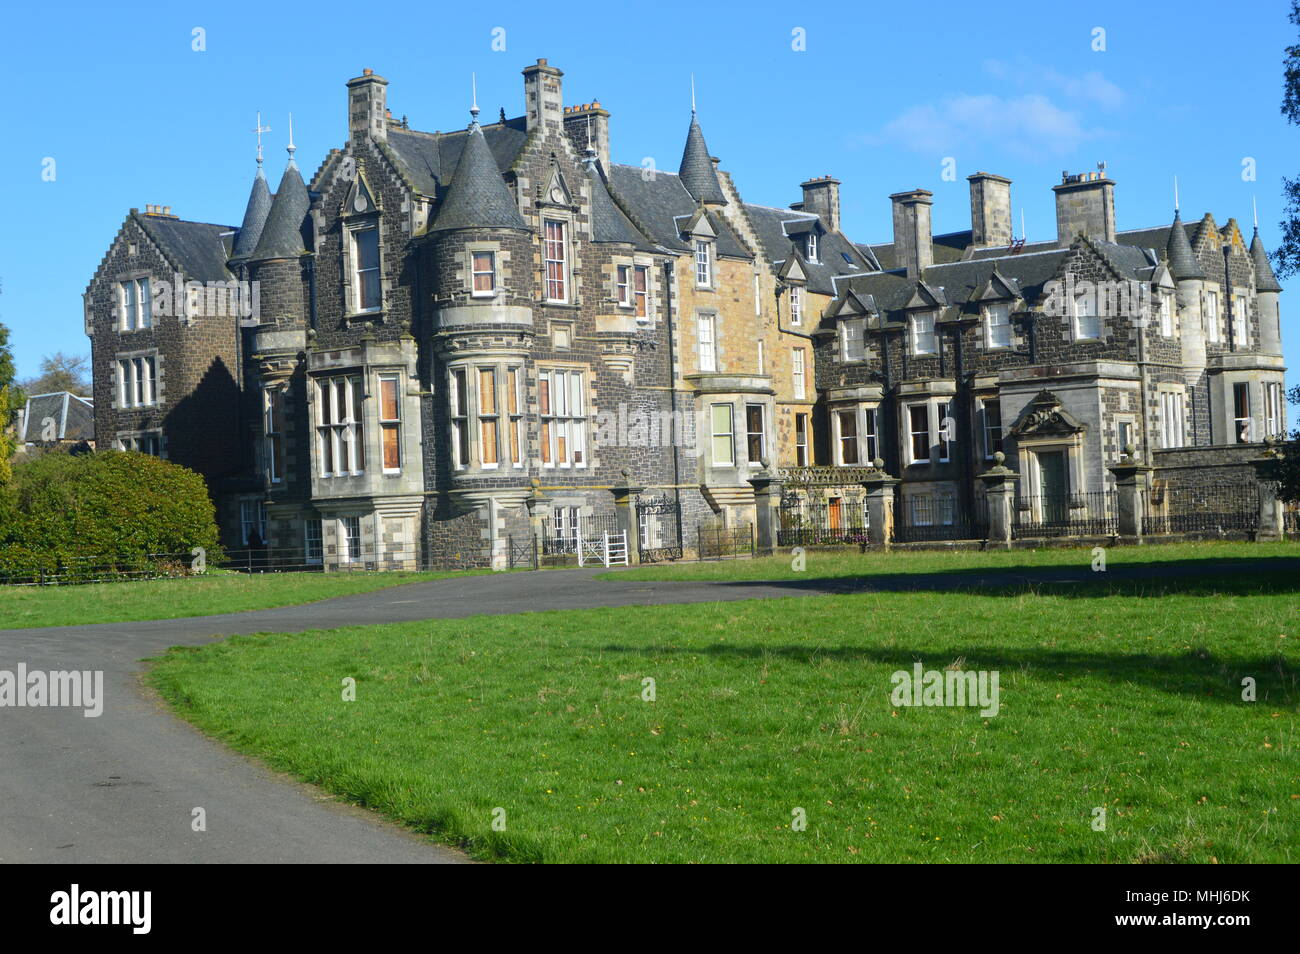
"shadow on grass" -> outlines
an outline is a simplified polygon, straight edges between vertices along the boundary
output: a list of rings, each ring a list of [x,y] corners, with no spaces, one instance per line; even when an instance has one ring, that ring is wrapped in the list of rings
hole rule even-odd
[[[1105,572],[1092,572],[1089,562],[1078,566],[1026,566],[968,569],[931,573],[866,574],[859,576],[707,581],[716,586],[731,588],[788,588],[794,592],[843,593],[929,591],[975,593],[992,596],[1018,596],[1030,590],[1038,594],[1093,598],[1111,595],[1158,597],[1173,595],[1203,596],[1220,595],[1260,595],[1300,591],[1300,559],[1291,557],[1164,561],[1111,565]]]
[[[1300,704],[1300,669],[1282,656],[1221,659],[1202,647],[1180,654],[1134,654],[1057,651],[1034,648],[1016,650],[1001,646],[962,643],[922,651],[891,647],[853,647],[814,645],[751,645],[720,643],[702,647],[606,644],[603,652],[642,655],[682,655],[759,661],[778,658],[797,663],[816,663],[827,659],[846,664],[879,665],[910,672],[918,661],[928,670],[943,669],[960,658],[962,671],[999,671],[1002,690],[1009,687],[1008,675],[1018,672],[1030,673],[1037,678],[1069,681],[1080,677],[1101,678],[1121,686],[1132,686],[1238,706],[1256,706],[1265,717],[1275,708]],[[1256,680],[1257,703],[1242,701],[1242,681],[1246,676]],[[882,692],[888,693],[890,686],[882,683]]]

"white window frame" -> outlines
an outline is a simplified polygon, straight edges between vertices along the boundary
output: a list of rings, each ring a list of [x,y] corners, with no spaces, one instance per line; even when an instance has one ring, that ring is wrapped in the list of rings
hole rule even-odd
[[[917,356],[938,354],[938,346],[937,312],[933,311],[915,313],[909,317],[910,332],[909,337],[913,355]],[[922,349],[922,338],[928,338],[930,347]],[[922,332],[922,326],[928,326],[928,331]]]
[[[790,322],[792,326],[802,326],[803,308],[802,287],[798,285],[791,285],[789,295]]]
[[[1233,322],[1234,344],[1238,350],[1249,347],[1248,318],[1248,305],[1246,295],[1235,295],[1233,303]]]
[[[404,462],[404,455],[402,443],[403,430],[402,421],[402,397],[403,391],[401,374],[397,372],[382,372],[377,375],[377,392],[376,411],[379,439],[379,463],[383,474],[401,474]],[[395,431],[395,442],[397,454],[397,465],[391,468],[386,461],[385,450],[385,433],[390,430]],[[384,406],[384,387],[389,384],[393,385],[395,417],[386,417]]]
[[[241,540],[244,547],[249,547],[251,531],[255,529],[261,542],[264,547],[268,545],[265,507],[263,499],[240,499],[240,518]]]
[[[842,361],[846,363],[865,361],[865,319],[861,318],[842,320],[841,325],[841,349]],[[855,340],[857,344],[856,352],[852,345]]]
[[[735,467],[735,454],[734,437],[735,433],[734,406],[729,403],[718,403],[709,405],[710,447],[710,458],[713,467]],[[725,445],[728,450],[728,457],[724,460],[720,460],[717,453],[720,439],[725,439]],[[726,413],[726,428],[721,431],[718,427],[718,411],[724,409]]]
[[[998,448],[995,448],[991,435],[995,430],[998,436],[997,442],[1001,443],[1003,436],[1003,430],[1000,399],[995,398],[980,399],[979,406],[980,422],[984,459],[989,460],[993,459]],[[990,406],[996,407],[998,422],[996,427],[990,426],[988,410]]]
[[[323,563],[324,548],[323,527],[323,520],[318,517],[307,517],[303,523],[304,557],[304,563],[308,565],[319,565]]]
[[[383,303],[383,295],[381,275],[382,257],[382,245],[378,222],[360,225],[348,229],[351,278],[353,284],[352,293],[352,314],[370,314],[382,311]],[[375,242],[375,265],[363,268],[361,264],[361,251],[359,243],[359,235],[373,231]],[[369,306],[364,305],[365,279],[373,272],[376,294],[376,304]]]
[[[716,339],[716,330],[717,316],[712,313],[700,313],[697,317],[698,359],[698,367],[701,372],[712,373],[718,370]]]
[[[696,239],[694,245],[695,282],[696,288],[705,289],[713,289],[713,247],[710,241],[703,239]]]
[[[1159,315],[1160,323],[1160,335],[1169,339],[1174,336],[1174,323],[1175,297],[1172,292],[1162,291],[1160,295],[1160,311]]]
[[[862,447],[861,422],[857,408],[840,408],[835,411],[834,416],[835,444],[835,456],[837,466],[859,466],[862,462]],[[845,454],[845,445],[850,442],[854,452],[855,460],[848,460]],[[844,433],[844,423],[846,419],[852,421],[854,432],[851,436]]]
[[[270,484],[281,484],[285,476],[276,465],[277,457],[283,465],[285,460],[285,433],[283,427],[284,421],[286,389],[283,385],[274,385],[262,388],[263,398],[263,427],[266,473]],[[275,418],[275,402],[278,398],[280,405],[280,419],[278,428]]]
[[[586,373],[584,369],[569,367],[556,367],[539,369],[539,400],[540,440],[544,445],[541,465],[545,468],[580,469],[587,467],[586,439],[587,423]],[[546,385],[547,399],[543,405],[541,393],[543,381]]]
[[[119,329],[124,332],[146,330],[153,327],[151,284],[148,277],[123,280],[118,283],[119,317]]]
[[[1251,443],[1254,437],[1251,410],[1251,400],[1249,382],[1233,382],[1231,394],[1233,421],[1234,425],[1232,438],[1230,443]],[[1239,393],[1244,393],[1246,406],[1244,416],[1237,416],[1236,398],[1239,388],[1245,389]]]
[[[472,249],[468,249],[470,278],[469,283],[471,297],[482,298],[494,298],[498,294],[497,281],[497,255],[495,250],[489,249]],[[480,256],[487,256],[489,261],[489,268],[484,270],[478,267],[476,259]],[[488,276],[490,287],[486,289],[478,289],[478,278],[484,275]]]
[[[1159,396],[1161,448],[1181,448],[1186,445],[1184,396],[1182,392],[1173,390],[1160,390]]]
[[[1205,302],[1204,319],[1207,342],[1217,344],[1221,342],[1221,331],[1218,304],[1218,291],[1208,290],[1205,293]]]
[[[1013,347],[1013,341],[1011,321],[1011,304],[1007,302],[996,302],[985,306],[984,311],[985,315],[986,345],[989,349],[1006,349]]]
[[[811,263],[819,263],[818,237],[815,231],[809,231],[806,238],[805,249],[807,261]]]
[[[796,413],[794,417],[795,443],[795,457],[797,466],[810,466],[811,458],[809,443],[809,431],[811,426],[810,413]]]
[[[904,432],[907,436],[906,448],[908,464],[931,464],[934,441],[934,435],[932,417],[932,405],[930,401],[907,403],[902,405],[904,416]],[[925,428],[924,432],[913,430],[913,411],[914,407],[924,409]],[[922,433],[925,437],[926,457],[918,457],[915,453],[915,437]]]
[[[1096,341],[1101,339],[1103,328],[1101,316],[1096,314],[1096,295],[1085,293],[1076,296],[1069,302],[1071,318],[1071,333],[1075,341]],[[1092,308],[1084,307],[1091,302]],[[1095,314],[1086,314],[1090,310]]]
[[[1265,437],[1286,437],[1286,423],[1281,382],[1264,382],[1265,414]]]
[[[568,247],[569,243],[569,224],[565,219],[548,217],[543,219],[543,229],[542,233],[544,273],[543,277],[545,301],[557,303],[569,303],[571,299]],[[558,226],[559,236],[558,241],[551,237],[551,226]],[[553,272],[558,272],[558,277],[553,277]],[[559,295],[553,294],[558,289]]]
[[[763,404],[747,403],[744,406],[746,433],[746,449],[749,466],[753,468],[761,467],[763,458],[767,456],[767,426],[766,411]],[[750,430],[750,414],[755,408],[759,413],[759,431]],[[756,435],[758,437],[759,451],[758,456],[754,457],[751,453],[751,442]]]
[[[800,400],[806,399],[807,391],[806,376],[806,352],[804,348],[796,347],[791,350],[791,362],[792,390],[794,398]]]
[[[361,382],[361,374],[353,372],[319,377],[315,379],[316,423],[316,450],[320,477],[327,478],[358,476],[364,473],[365,454],[363,417],[364,409],[357,407],[356,393]],[[326,415],[325,388],[329,389],[328,405],[330,413]],[[338,403],[340,392],[344,399],[341,408]],[[332,462],[330,469],[326,469],[327,460]],[[345,463],[347,468],[339,467]]]
[[[470,424],[471,382],[470,378],[471,366],[460,365],[448,369],[448,403],[452,435],[452,464],[455,471],[463,471],[469,467],[472,453],[469,428]]]
[[[148,354],[125,355],[117,357],[115,368],[117,399],[117,406],[122,409],[150,407],[158,405],[157,352]]]
[[[361,535],[361,518],[357,516],[344,516],[339,518],[337,529],[338,537],[338,543],[337,550],[339,563],[354,563],[361,562],[363,555]],[[355,536],[349,531],[355,527]],[[355,539],[355,552],[352,544]]]

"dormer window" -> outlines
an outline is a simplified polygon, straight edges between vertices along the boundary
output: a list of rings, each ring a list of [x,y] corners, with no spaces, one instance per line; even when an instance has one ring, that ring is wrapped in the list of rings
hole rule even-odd
[[[152,328],[152,303],[150,291],[150,281],[147,277],[121,282],[119,286],[120,326],[122,331],[131,331]]]
[[[911,334],[913,355],[927,355],[937,353],[937,338],[935,330],[935,321],[936,315],[933,311],[916,314],[911,317]]]
[[[711,245],[708,241],[696,240],[695,245],[695,265],[696,287],[712,288],[712,250]]]
[[[803,305],[802,298],[802,289],[798,286],[792,286],[790,290],[790,317],[792,325],[797,326],[802,324]]]
[[[355,229],[351,231],[354,307],[357,312],[378,311],[381,304],[379,266],[379,232],[376,226]]]
[[[1072,314],[1074,336],[1076,340],[1094,340],[1101,338],[1101,321],[1100,316],[1096,314],[1095,299],[1091,294],[1086,293],[1074,297],[1073,302]]]
[[[863,318],[846,320],[841,323],[842,335],[843,361],[847,362],[864,360],[865,355],[865,348],[864,337],[865,323]]]
[[[1010,303],[994,303],[985,307],[986,339],[988,348],[1010,348],[1012,343],[1010,316]]]
[[[806,238],[805,249],[806,257],[809,262],[816,263],[818,260],[818,238],[816,232],[809,232]]]
[[[474,251],[471,257],[472,296],[477,297],[493,297],[496,292],[496,282],[495,253],[491,251]]]
[[[1165,291],[1159,295],[1159,312],[1160,334],[1165,337],[1174,337],[1174,294]]]

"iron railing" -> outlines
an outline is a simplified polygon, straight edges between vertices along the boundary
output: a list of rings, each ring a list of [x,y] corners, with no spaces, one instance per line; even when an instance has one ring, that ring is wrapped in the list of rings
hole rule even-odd
[[[1115,536],[1119,533],[1116,491],[1094,491],[1081,493],[1021,496],[1017,501],[1012,533],[1015,538],[1073,536]]]
[[[981,496],[975,498],[973,504],[967,505],[956,491],[936,493],[903,493],[896,499],[892,538],[895,542],[921,542],[967,540],[985,540],[988,535],[988,520],[987,499]]]
[[[864,502],[857,500],[812,501],[799,497],[788,497],[782,501],[779,511],[779,524],[777,532],[777,545],[782,547],[803,546],[859,545],[867,544],[868,513]]]
[[[746,524],[734,527],[725,527],[719,524],[708,523],[697,525],[697,552],[699,559],[731,559],[754,556],[754,532],[752,524]]]
[[[1257,484],[1171,484],[1165,485],[1149,495],[1151,513],[1145,515],[1143,531],[1150,534],[1199,532],[1256,531],[1259,526],[1259,488]]]

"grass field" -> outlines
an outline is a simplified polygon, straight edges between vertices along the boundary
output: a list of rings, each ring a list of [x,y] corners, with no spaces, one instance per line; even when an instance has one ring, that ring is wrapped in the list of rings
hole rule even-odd
[[[62,586],[0,586],[0,629],[55,626],[175,618],[237,612],[306,603],[322,599],[388,588],[406,583],[458,575],[446,572],[354,573],[281,573],[247,574],[213,570],[201,577]]]
[[[1295,572],[1289,570],[1151,583],[1098,580],[1070,586],[870,593],[693,605],[581,610],[236,638],[195,649],[175,649],[156,661],[150,679],[181,714],[238,749],[481,857],[544,862],[1300,862],[1300,764],[1297,733],[1300,612]],[[971,708],[893,705],[891,675],[920,661],[925,668],[998,671],[1001,711],[990,718]],[[1257,681],[1257,702],[1241,699],[1246,676]],[[356,701],[341,700],[344,677],[356,679]],[[1106,830],[1093,831],[1094,810],[1105,807]],[[655,701],[644,700],[647,678],[654,680]]]

